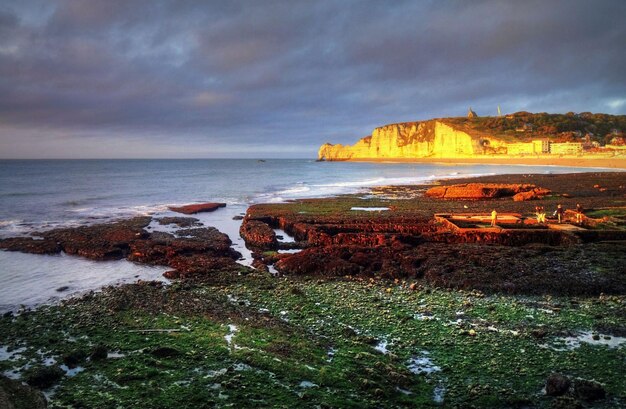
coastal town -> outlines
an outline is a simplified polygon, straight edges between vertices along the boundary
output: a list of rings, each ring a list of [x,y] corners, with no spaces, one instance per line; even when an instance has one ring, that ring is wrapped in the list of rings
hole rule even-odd
[[[480,116],[470,107],[465,117],[435,118],[423,121],[396,123],[375,128],[371,135],[362,138],[352,145],[325,143],[318,150],[318,159],[334,161],[351,160],[438,160],[442,159],[515,160],[519,163],[537,163],[566,165],[565,160],[603,161],[607,159],[621,162],[614,167],[622,167],[626,156],[626,115],[593,114],[589,112],[560,114],[532,113],[522,111],[511,114],[492,116]]]
[[[505,153],[512,156],[541,155],[558,155],[579,156],[591,154],[607,156],[626,155],[626,140],[623,130],[618,128],[611,128],[607,135],[596,135],[592,132],[579,129],[557,133],[555,129],[548,129],[551,135],[522,142],[509,142],[497,153]],[[533,134],[537,127],[533,123],[525,122],[513,130],[519,135]],[[529,113],[522,112],[504,116],[505,120],[514,121],[518,118],[525,118]],[[467,116],[469,120],[479,117],[470,107]],[[570,117],[583,118],[588,114],[578,114],[570,113]],[[598,140],[607,141],[603,144]]]

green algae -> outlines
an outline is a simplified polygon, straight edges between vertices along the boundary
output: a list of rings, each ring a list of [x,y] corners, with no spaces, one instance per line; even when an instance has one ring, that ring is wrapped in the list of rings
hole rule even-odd
[[[494,407],[527,406],[550,407],[552,400],[541,392],[546,378],[552,371],[603,383],[608,397],[593,407],[618,407],[626,403],[626,381],[623,376],[626,346],[612,347],[582,344],[574,349],[560,349],[559,336],[598,328],[623,330],[626,299],[622,296],[582,298],[487,296],[479,292],[446,291],[422,286],[410,291],[409,283],[350,279],[274,278],[256,273],[218,284],[168,287],[158,290],[159,300],[138,307],[130,302],[122,308],[115,302],[109,311],[103,310],[102,299],[121,290],[112,289],[67,305],[48,307],[0,320],[0,344],[12,348],[25,348],[15,360],[0,361],[2,372],[17,368],[19,373],[53,358],[57,365],[77,350],[86,355],[102,344],[117,356],[103,360],[84,359],[79,365],[85,369],[72,376],[65,376],[56,387],[49,406],[110,408],[139,406],[148,408],[223,407]],[[174,295],[203,305],[202,311],[164,306]],[[437,370],[410,372],[409,361],[425,357]],[[142,286],[135,288],[141,298]]]

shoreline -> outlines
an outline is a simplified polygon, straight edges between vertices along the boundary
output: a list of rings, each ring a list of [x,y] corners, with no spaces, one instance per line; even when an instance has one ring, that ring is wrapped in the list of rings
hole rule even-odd
[[[291,224],[327,232],[306,237],[339,241],[310,243],[297,254],[280,251],[299,247],[297,243],[267,241],[273,248],[256,251],[262,263],[282,264],[279,278],[261,269],[239,268],[232,270],[197,253],[188,265],[206,266],[167,285],[149,280],[107,287],[48,306],[1,315],[0,319],[0,375],[0,381],[13,387],[27,383],[34,398],[48,392],[51,406],[130,407],[139,400],[150,406],[181,409],[221,403],[242,407],[255,400],[268,407],[299,407],[304,402],[342,408],[348,404],[361,407],[454,406],[499,402],[488,407],[514,407],[520,402],[540,408],[594,400],[594,407],[621,407],[626,400],[626,383],[620,372],[626,330],[620,317],[626,305],[626,290],[617,270],[623,265],[626,242],[591,242],[582,244],[534,243],[529,246],[477,242],[411,241],[409,236],[429,236],[433,210],[484,212],[492,208],[531,213],[536,203],[572,205],[580,199],[586,209],[625,201],[622,172],[589,172],[583,173],[494,175],[442,181],[443,185],[462,182],[531,183],[551,188],[555,195],[544,202],[516,202],[507,197],[476,201],[425,199],[393,201],[387,197],[414,198],[423,185],[387,187],[371,198],[350,195],[249,206],[246,219],[283,218],[286,235]],[[91,231],[96,251],[102,237],[128,238],[135,250],[154,253],[170,229],[148,229],[157,236],[138,239],[129,221],[114,232],[104,227]],[[536,393],[554,378],[570,380],[574,386],[562,398]],[[180,256],[210,245],[193,246],[186,233],[168,248],[185,250]],[[389,206],[389,212],[355,212],[352,206]],[[380,270],[374,275],[351,268],[357,262]],[[489,389],[467,383],[478,372]],[[149,264],[153,261],[134,252],[129,255]],[[268,381],[281,386],[268,393]],[[189,218],[178,216],[179,228]],[[575,190],[580,197],[562,195]],[[276,231],[258,231],[275,237]],[[597,395],[580,394],[589,389]],[[181,257],[171,267],[180,267]],[[571,362],[565,371],[561,363]]]
[[[626,172],[626,157],[604,157],[600,158],[578,157],[549,158],[537,157],[470,157],[448,158],[430,158],[382,158],[360,159],[338,160],[326,160],[329,162],[359,162],[404,163],[440,163],[450,165],[477,164],[496,165],[507,165],[550,166],[566,167],[589,168],[620,169]]]

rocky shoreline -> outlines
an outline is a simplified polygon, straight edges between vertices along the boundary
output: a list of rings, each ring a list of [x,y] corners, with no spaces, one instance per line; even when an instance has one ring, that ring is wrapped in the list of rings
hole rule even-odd
[[[619,407],[626,404],[626,384],[620,373],[626,346],[626,234],[626,179],[623,173],[591,173],[575,175],[507,175],[441,182],[440,186],[463,185],[464,198],[425,194],[431,186],[380,187],[367,194],[251,206],[241,224],[241,235],[253,253],[255,270],[237,263],[240,254],[232,249],[230,239],[215,228],[201,226],[191,217],[159,218],[142,217],[106,224],[41,232],[32,237],[0,240],[0,249],[41,254],[67,253],[96,260],[123,259],[145,264],[170,266],[166,276],[175,280],[171,285],[147,281],[113,287],[53,306],[7,314],[0,321],[0,372],[53,394],[50,407],[130,407],[140,402],[147,407],[257,406],[262,407],[400,407],[404,406],[489,407]],[[493,210],[526,216],[523,227],[506,225],[455,230],[433,218],[433,214],[486,214]],[[586,209],[584,222],[571,230],[534,225],[531,218],[538,203],[550,210],[559,203],[572,210],[578,202]],[[45,405],[36,391],[21,388],[2,377],[0,397],[16,407],[28,407],[4,397],[17,390],[29,405]],[[513,201],[510,184],[542,190],[533,200]],[[177,228],[171,232],[150,230],[153,223]],[[274,229],[281,229],[295,240],[286,242]]]

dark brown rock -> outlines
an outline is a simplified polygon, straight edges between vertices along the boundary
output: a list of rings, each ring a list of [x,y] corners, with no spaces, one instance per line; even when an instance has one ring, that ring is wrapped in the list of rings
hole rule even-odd
[[[547,378],[545,387],[546,391],[546,395],[551,396],[560,396],[566,394],[572,384],[569,378],[561,374],[557,373],[553,373]]]
[[[29,385],[39,389],[47,389],[60,381],[66,373],[58,366],[44,366],[42,367],[37,367],[29,369],[25,374],[25,380]]]
[[[180,355],[180,351],[174,348],[166,346],[161,346],[153,348],[149,351],[148,352],[152,355],[159,358],[166,358],[175,357],[179,355]]]
[[[574,380],[574,392],[577,397],[583,400],[588,401],[594,401],[604,399],[606,395],[606,392],[603,386],[598,382],[591,380],[579,379]]]
[[[201,225],[199,219],[190,217],[162,217],[156,219],[160,225],[165,225],[174,224],[180,227],[188,227],[197,226]]]
[[[0,374],[0,408],[5,409],[40,409],[47,408],[47,403],[43,393],[27,385],[23,385],[20,381],[12,380]]]
[[[54,254],[59,253],[63,250],[57,241],[53,239],[34,239],[31,237],[17,237],[13,238],[9,238],[0,240],[0,248],[10,251],[17,251],[35,254]]]
[[[208,202],[206,203],[194,204],[186,205],[178,207],[167,207],[172,211],[184,214],[193,214],[203,212],[211,212],[217,210],[218,208],[225,207],[227,203],[218,203]]]
[[[93,361],[98,361],[102,360],[107,359],[108,355],[108,348],[104,345],[97,345],[92,351],[89,357]]]
[[[87,352],[79,350],[75,350],[68,353],[63,356],[63,362],[67,367],[71,369],[76,367],[83,362],[84,362],[87,357]]]
[[[583,409],[583,405],[577,400],[571,396],[559,396],[554,399],[551,403],[550,408],[553,409]]]

